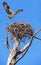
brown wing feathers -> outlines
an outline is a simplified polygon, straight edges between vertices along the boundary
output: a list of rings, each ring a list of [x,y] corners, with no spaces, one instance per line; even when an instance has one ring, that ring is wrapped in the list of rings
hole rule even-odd
[[[12,14],[12,11],[11,13],[9,5],[5,2],[3,2],[3,6],[6,11],[8,14]]]
[[[23,9],[19,9],[16,11],[12,11],[9,6],[6,2],[3,2],[3,6],[7,13],[11,15],[7,16],[10,18],[8,19],[12,19],[17,13],[19,13],[23,11]]]
[[[15,14],[19,13],[23,11],[23,9],[18,9],[20,10],[17,10]]]

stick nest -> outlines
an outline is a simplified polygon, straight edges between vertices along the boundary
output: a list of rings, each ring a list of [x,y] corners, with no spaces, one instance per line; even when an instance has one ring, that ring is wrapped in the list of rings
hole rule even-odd
[[[7,27],[7,31],[11,33],[14,39],[15,36],[18,41],[21,40],[24,36],[28,36],[29,37],[33,36],[33,32],[34,34],[32,27],[31,28],[30,24],[18,23],[14,23],[8,26]]]

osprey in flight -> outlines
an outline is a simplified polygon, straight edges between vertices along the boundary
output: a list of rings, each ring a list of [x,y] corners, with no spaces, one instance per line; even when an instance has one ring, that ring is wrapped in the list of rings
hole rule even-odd
[[[11,19],[18,13],[23,11],[23,9],[20,9],[16,11],[12,11],[9,6],[6,2],[3,2],[3,6],[6,11],[9,15],[9,17],[8,15],[9,19]]]

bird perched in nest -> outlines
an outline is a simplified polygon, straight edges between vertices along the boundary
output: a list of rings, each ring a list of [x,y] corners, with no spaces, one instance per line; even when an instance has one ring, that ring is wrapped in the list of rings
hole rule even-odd
[[[9,17],[8,15],[9,19],[11,19],[18,13],[22,12],[23,10],[24,9],[19,9],[16,11],[12,11],[9,6],[6,2],[3,2],[3,6],[6,11],[9,15]]]
[[[12,24],[7,27],[7,31],[11,33],[14,38],[15,36],[18,41],[22,39],[22,38],[26,36],[30,37],[33,36],[34,31],[33,31],[32,27],[28,24],[20,23],[14,23]]]

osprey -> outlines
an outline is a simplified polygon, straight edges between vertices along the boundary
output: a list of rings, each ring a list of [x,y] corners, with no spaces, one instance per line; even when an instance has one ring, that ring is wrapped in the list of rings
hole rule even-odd
[[[11,19],[18,13],[23,11],[23,9],[19,9],[16,11],[12,11],[9,6],[6,2],[3,2],[3,6],[6,11],[9,15],[9,17],[8,15],[9,19]]]

